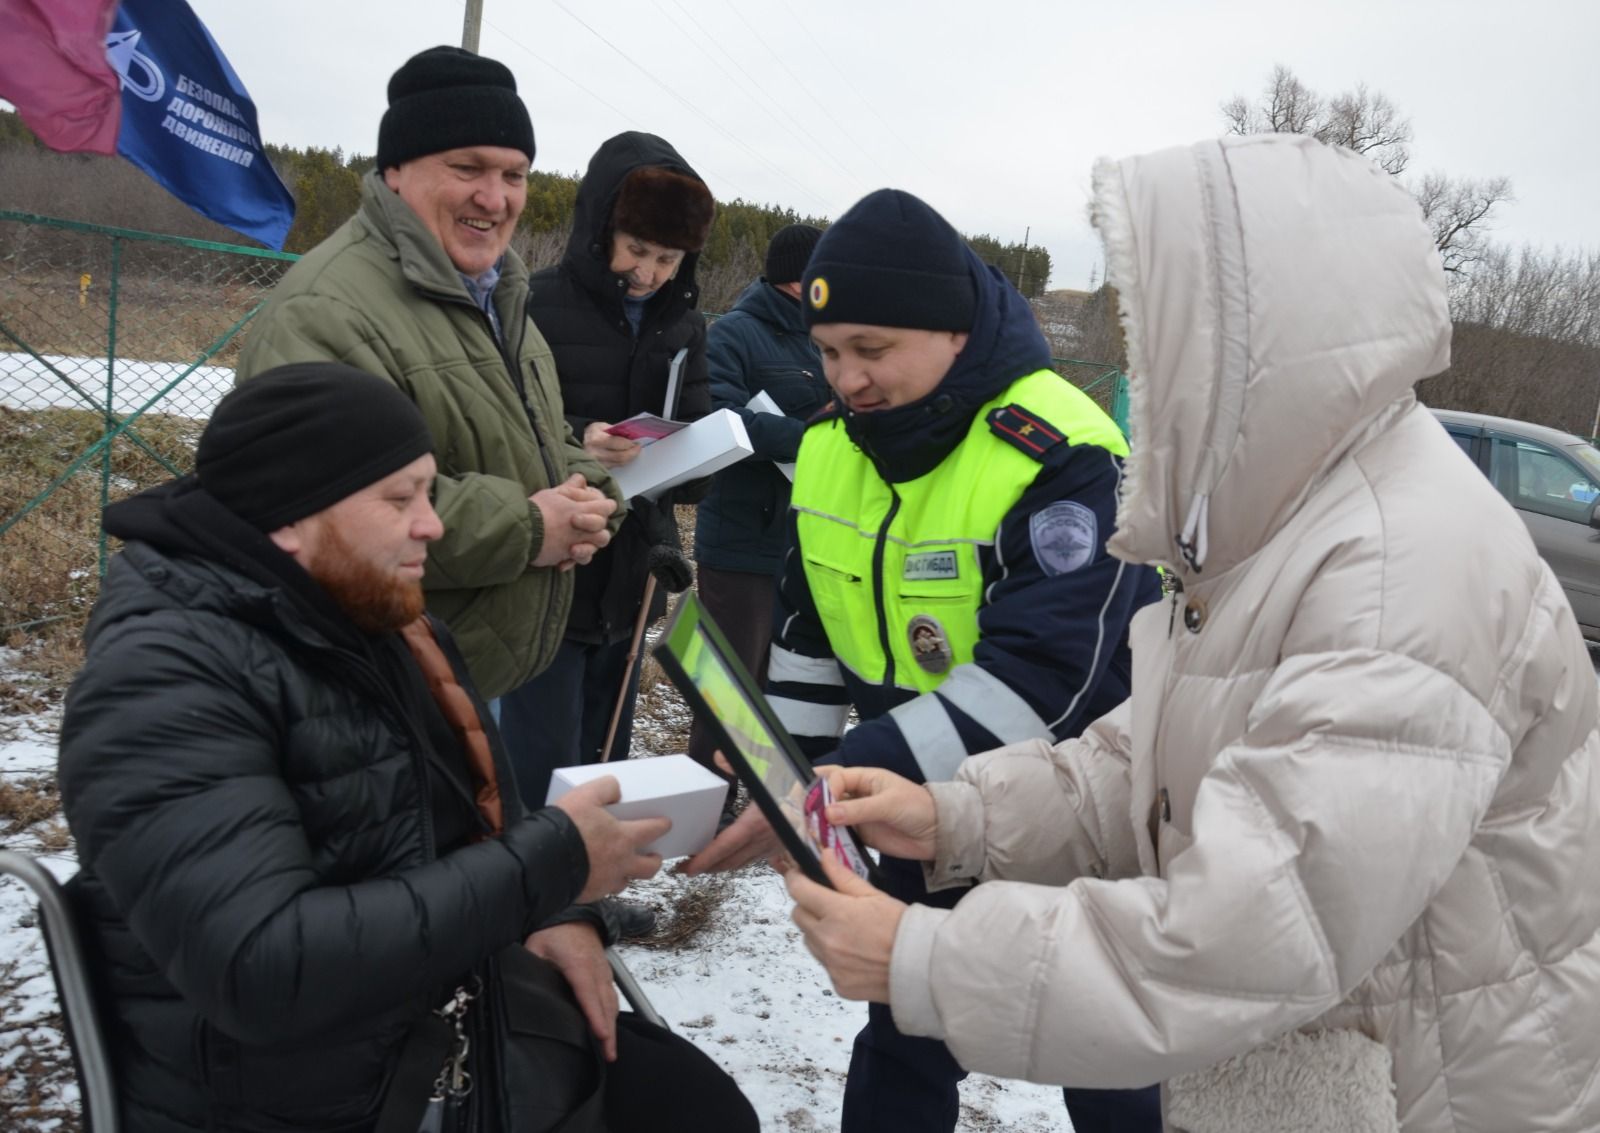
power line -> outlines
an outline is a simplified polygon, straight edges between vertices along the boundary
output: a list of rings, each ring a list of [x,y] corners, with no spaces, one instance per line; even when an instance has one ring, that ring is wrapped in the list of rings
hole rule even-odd
[[[561,0],[552,0],[556,7],[588,31],[638,71],[728,140],[745,151],[799,191],[812,199],[826,209],[828,204],[819,196],[716,122],[697,107],[668,86],[566,6]]]
[[[809,26],[794,13],[792,8],[785,7],[789,14],[818,52],[846,83],[859,103],[867,107],[889,132],[923,169],[931,177],[938,177],[937,173],[923,159],[919,150],[906,141],[894,126],[856,86],[847,72],[841,68],[824,46],[811,32]],[[858,141],[845,130],[847,137],[871,157],[888,176],[889,171]]]
[[[766,93],[760,81],[747,70],[739,60],[720,43],[710,29],[706,28],[679,0],[670,0],[674,5],[699,31],[702,37],[733,64],[748,81],[747,85],[734,76],[701,43],[697,44],[719,71],[746,94],[764,100],[793,125],[792,135],[796,131],[811,143],[812,151],[830,163],[858,186],[862,186],[866,183],[834,156],[781,102]]]
[[[811,104],[819,109],[835,127],[839,132],[848,138],[872,160],[877,161],[832,113],[827,106],[788,65],[786,61],[776,52],[756,28],[746,20],[743,14],[730,2],[728,6],[735,16],[767,50],[796,84],[811,99]]]
[[[533,58],[538,62],[617,115],[621,121],[630,126],[640,125],[634,118],[568,74],[491,21],[485,20],[489,27]],[[737,193],[742,195],[742,191],[728,179],[703,163],[697,163],[698,168],[702,169],[722,183],[730,186]]]
[[[631,116],[617,107],[529,47],[492,21],[484,20],[486,24],[514,45],[518,47],[546,68],[552,71],[617,115],[625,122],[631,125],[636,124]]]

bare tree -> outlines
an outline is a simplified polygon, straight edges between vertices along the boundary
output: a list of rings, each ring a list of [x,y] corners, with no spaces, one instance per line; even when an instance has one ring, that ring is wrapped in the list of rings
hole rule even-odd
[[[1275,66],[1260,96],[1255,101],[1238,94],[1220,104],[1226,133],[1243,135],[1264,132],[1304,133],[1362,154],[1390,174],[1399,177],[1411,164],[1412,124],[1385,94],[1370,90],[1365,83],[1327,99],[1306,87],[1284,64]],[[1497,206],[1514,200],[1510,179],[1502,176],[1483,179],[1454,179],[1436,171],[1406,186],[1422,207],[1447,271],[1460,275],[1481,259],[1485,246],[1485,230]]]
[[[1363,82],[1351,90],[1327,99],[1308,88],[1285,65],[1276,65],[1259,99],[1253,102],[1244,95],[1236,95],[1220,105],[1228,133],[1242,135],[1269,132],[1304,134],[1366,155],[1391,174],[1401,174],[1409,163],[1412,126],[1385,94],[1371,92]]]
[[[1431,405],[1472,410],[1544,423],[1589,437],[1600,431],[1600,251],[1545,252],[1484,244],[1472,273],[1452,276],[1451,303],[1454,326],[1451,369],[1421,385],[1423,398]]]
[[[1365,83],[1359,83],[1353,91],[1342,93],[1329,101],[1314,133],[1319,140],[1344,147],[1369,157],[1391,175],[1399,175],[1406,169],[1410,159],[1410,146],[1413,136],[1410,120],[1401,117],[1398,110],[1385,94],[1369,92]]]
[[[1503,176],[1484,179],[1453,179],[1434,171],[1410,187],[1433,233],[1435,243],[1449,272],[1460,273],[1479,261],[1486,245],[1484,225],[1499,204],[1514,200],[1510,179]]]

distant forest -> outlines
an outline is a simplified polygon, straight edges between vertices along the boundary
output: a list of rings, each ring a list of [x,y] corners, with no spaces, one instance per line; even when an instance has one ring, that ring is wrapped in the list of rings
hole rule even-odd
[[[15,113],[0,110],[0,207],[67,219],[238,244],[256,243],[191,211],[124,160],[92,155],[60,154],[41,146]],[[372,156],[311,148],[305,150],[268,144],[266,153],[296,201],[296,217],[284,250],[302,253],[326,238],[358,208],[360,177],[375,165]],[[739,200],[719,201],[712,232],[699,264],[703,310],[725,311],[745,285],[760,273],[768,240],[779,229],[796,221],[826,227],[829,219],[800,214],[789,208]],[[558,261],[570,229],[579,175],[534,170],[530,177],[528,198],[513,246],[533,269]],[[1032,299],[1045,293],[1051,268],[1048,250],[977,235],[965,237],[981,259],[999,268]]]

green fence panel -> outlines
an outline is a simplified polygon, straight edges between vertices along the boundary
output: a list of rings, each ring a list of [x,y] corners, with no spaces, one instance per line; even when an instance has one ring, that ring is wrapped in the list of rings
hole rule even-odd
[[[191,468],[195,440],[217,399],[232,386],[232,369],[251,317],[296,255],[0,210],[0,462],[7,472],[0,479],[0,645],[16,633],[55,623],[81,621],[91,606],[111,551],[98,522],[104,506]]]

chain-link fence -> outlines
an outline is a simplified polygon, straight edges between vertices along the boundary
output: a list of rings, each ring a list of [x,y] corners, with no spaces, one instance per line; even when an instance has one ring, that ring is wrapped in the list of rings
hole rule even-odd
[[[244,329],[295,255],[0,211],[0,468],[0,642],[53,625],[73,632],[92,606],[110,549],[99,525],[104,505],[190,469],[196,439],[217,400],[230,388]],[[1058,357],[1056,369],[1091,396],[1126,430],[1126,379],[1114,366]]]
[[[109,553],[99,516],[104,505],[190,469],[196,437],[218,398],[230,388],[242,330],[295,255],[0,211],[0,468],[0,640],[51,625],[79,623],[92,604]]]
[[[1107,364],[1060,357],[1052,359],[1053,368],[1093,399],[1115,422],[1126,436],[1128,430],[1128,388],[1126,376],[1118,367]]]

